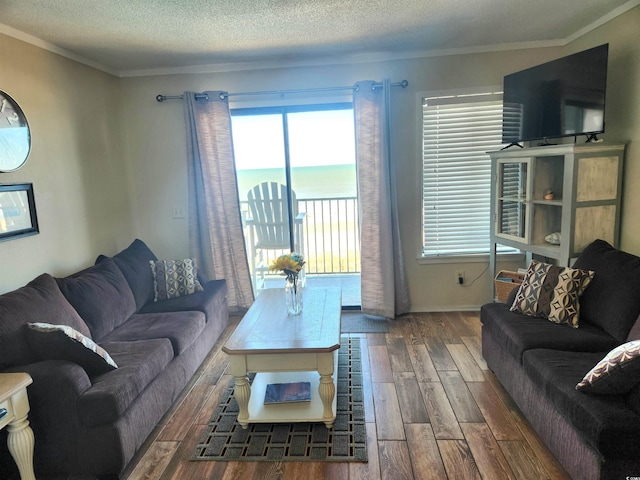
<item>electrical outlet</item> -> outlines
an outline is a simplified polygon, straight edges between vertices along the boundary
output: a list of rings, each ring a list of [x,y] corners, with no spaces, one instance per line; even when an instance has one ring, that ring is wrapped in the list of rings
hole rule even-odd
[[[174,219],[178,219],[185,218],[185,213],[183,208],[181,207],[174,206],[172,210],[172,218]]]
[[[463,285],[465,282],[465,271],[463,270],[457,270],[455,274],[455,282],[460,285]]]

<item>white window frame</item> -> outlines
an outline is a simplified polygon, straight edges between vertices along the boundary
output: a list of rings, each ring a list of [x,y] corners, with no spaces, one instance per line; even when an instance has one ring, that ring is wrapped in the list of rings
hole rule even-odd
[[[490,170],[491,160],[486,152],[499,149],[502,144],[502,93],[500,87],[482,87],[478,88],[452,91],[424,92],[418,94],[419,138],[420,144],[419,149],[422,160],[421,164],[420,187],[422,192],[421,225],[421,238],[419,260],[423,263],[432,263],[455,261],[486,261],[490,248],[490,199],[491,181]],[[477,227],[472,231],[476,238],[476,244],[467,250],[461,249],[459,245],[448,249],[446,244],[465,233],[458,231],[447,240],[445,231],[445,239],[441,244],[432,249],[427,248],[428,234],[425,228],[425,222],[429,220],[426,209],[433,205],[427,197],[428,193],[425,187],[425,112],[423,106],[426,99],[430,99],[432,105],[442,105],[446,108],[471,101],[486,102],[494,102],[494,106],[490,108],[492,121],[496,129],[492,134],[482,135],[471,143],[471,150],[476,152],[467,157],[466,166],[462,160],[462,168],[468,167],[478,161],[483,163],[476,179],[482,182],[486,181],[486,189],[479,191],[481,208],[486,208],[486,218],[479,217],[477,212],[470,217],[475,217]],[[444,189],[465,188],[464,182],[460,186],[457,181],[447,182]],[[470,195],[465,204],[474,204],[474,194],[472,190],[472,178],[467,191]],[[519,253],[517,249],[498,245],[500,253]],[[449,197],[450,202],[445,198],[445,206],[454,206],[453,197]],[[440,156],[447,162],[447,152],[443,151]],[[486,220],[486,231],[481,225],[482,220]],[[459,131],[459,135],[465,147],[463,134]],[[454,165],[455,160],[446,166]]]

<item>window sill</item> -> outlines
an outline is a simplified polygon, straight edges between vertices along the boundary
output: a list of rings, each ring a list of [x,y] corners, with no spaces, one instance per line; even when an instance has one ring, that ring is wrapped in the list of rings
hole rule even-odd
[[[465,255],[453,255],[431,256],[427,257],[420,255],[417,259],[418,264],[424,265],[433,264],[449,264],[472,263],[485,263],[489,262],[489,254]],[[525,259],[525,255],[524,251],[519,253],[512,253],[496,254],[496,261],[520,261]]]

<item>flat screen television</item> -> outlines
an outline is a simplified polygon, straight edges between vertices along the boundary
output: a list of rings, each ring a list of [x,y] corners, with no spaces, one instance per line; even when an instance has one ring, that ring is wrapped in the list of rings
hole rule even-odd
[[[605,130],[604,119],[608,55],[608,44],[599,46],[524,70],[505,76],[503,94],[503,128],[502,137],[503,143],[513,144],[519,142],[541,140],[547,145],[549,139],[570,136],[586,135],[589,142]]]

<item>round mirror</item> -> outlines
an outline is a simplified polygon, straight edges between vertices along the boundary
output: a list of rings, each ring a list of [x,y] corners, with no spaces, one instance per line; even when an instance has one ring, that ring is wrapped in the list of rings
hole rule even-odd
[[[28,123],[23,112],[17,103],[6,93],[0,90],[0,172],[10,172],[18,169],[25,163],[29,154],[31,146],[31,141]]]

